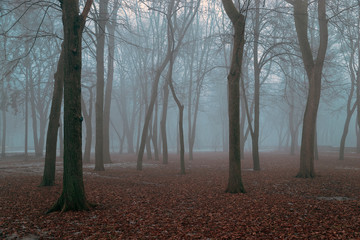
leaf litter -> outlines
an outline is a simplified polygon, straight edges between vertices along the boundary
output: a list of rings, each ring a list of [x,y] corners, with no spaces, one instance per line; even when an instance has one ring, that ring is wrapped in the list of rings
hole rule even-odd
[[[328,154],[317,161],[315,168],[318,175],[313,179],[301,179],[295,178],[298,168],[298,158],[283,154],[273,153],[264,153],[261,157],[262,171],[243,171],[242,175],[247,194],[225,194],[228,170],[227,153],[196,153],[186,175],[179,175],[179,161],[177,155],[171,155],[169,165],[164,165],[159,161],[145,160],[144,171],[137,171],[135,167],[136,155],[114,155],[112,164],[107,165],[104,172],[93,172],[93,164],[84,164],[84,181],[88,200],[98,205],[90,211],[44,214],[61,194],[62,164],[60,159],[57,163],[56,185],[51,187],[38,187],[41,179],[43,159],[33,159],[29,161],[0,161],[0,239],[218,239],[222,238],[239,239],[360,239],[360,176],[357,171],[351,170],[360,168],[360,161],[352,156],[340,162],[335,154]],[[247,155],[242,162],[243,169],[252,169],[251,157]]]

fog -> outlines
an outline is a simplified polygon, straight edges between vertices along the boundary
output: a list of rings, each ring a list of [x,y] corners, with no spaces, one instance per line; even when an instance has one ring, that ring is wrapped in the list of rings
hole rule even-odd
[[[91,153],[95,153],[96,133],[96,105],[99,76],[104,77],[104,106],[109,96],[110,106],[109,135],[103,134],[109,141],[109,146],[104,146],[112,153],[131,153],[139,150],[146,115],[151,102],[152,90],[157,93],[149,125],[148,142],[153,154],[156,147],[162,153],[161,124],[165,103],[168,98],[166,118],[166,133],[169,152],[179,152],[179,111],[169,86],[170,79],[177,97],[184,108],[183,124],[186,154],[190,151],[192,134],[194,138],[193,151],[228,151],[227,81],[232,47],[232,27],[219,1],[211,0],[205,1],[179,1],[175,12],[169,15],[168,1],[126,1],[109,1],[104,19],[99,13],[97,0],[90,12],[83,35],[82,90],[84,120],[82,126],[84,152],[87,139],[87,121],[91,121]],[[62,33],[61,11],[58,1],[30,1],[26,2],[2,0],[0,4],[0,81],[1,100],[0,137],[2,158],[15,153],[44,156],[47,130],[54,85],[54,76],[61,51]],[[260,10],[260,26],[257,55],[261,62],[260,87],[259,151],[279,151],[290,152],[292,123],[295,127],[295,153],[299,152],[303,117],[308,85],[298,46],[291,6],[283,1],[266,1]],[[338,151],[348,112],[352,114],[346,138],[346,151],[356,151],[360,139],[356,120],[360,111],[356,109],[356,102],[359,97],[359,78],[355,76],[359,69],[359,15],[357,1],[332,1],[328,3],[329,33],[329,45],[324,65],[321,97],[317,120],[317,145],[325,150]],[[254,124],[254,36],[255,14],[254,5],[249,6],[246,24],[246,40],[241,81],[245,82],[245,93],[241,90],[240,131],[246,138],[244,151],[252,152],[251,134],[247,133],[250,123]],[[309,35],[315,56],[319,38],[315,5],[310,3]],[[105,20],[105,44],[103,50],[103,72],[99,72],[97,66],[102,63],[98,56],[98,38],[102,30],[99,23]],[[171,76],[169,62],[161,69],[170,43],[174,49]],[[59,128],[58,155],[61,145],[63,120],[61,114]],[[172,27],[172,39],[168,39],[169,23]],[[112,86],[108,85],[110,73],[114,74]],[[245,115],[245,100],[249,109],[249,116]],[[164,97],[164,87],[168,89],[168,97]],[[160,78],[155,86],[156,76],[159,72]]]

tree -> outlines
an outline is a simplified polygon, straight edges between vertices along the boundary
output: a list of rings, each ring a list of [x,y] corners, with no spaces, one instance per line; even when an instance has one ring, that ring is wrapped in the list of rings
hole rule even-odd
[[[112,13],[111,21],[108,21],[106,25],[109,34],[108,41],[108,67],[106,87],[105,91],[104,108],[103,126],[104,130],[104,137],[103,135],[104,140],[103,144],[104,152],[104,162],[111,162],[110,151],[110,137],[109,133],[110,123],[110,115],[111,101],[114,73],[115,37],[115,32],[117,17],[118,10],[120,6],[119,1],[115,1]]]
[[[165,56],[156,69],[154,79],[152,85],[150,101],[146,113],[145,120],[141,136],[140,149],[139,147],[137,162],[137,170],[142,170],[142,163],[145,146],[149,130],[150,123],[155,103],[157,96],[158,84],[162,73],[172,57],[175,61],[175,59],[181,45],[188,29],[194,18],[196,14],[196,11],[188,11],[184,18],[183,24],[181,28],[177,29],[175,28],[171,31],[178,30],[176,35],[178,39],[176,44],[174,43],[168,43],[166,54]],[[176,17],[176,14],[174,14],[177,10],[178,5],[181,1],[177,0],[175,3],[175,0],[171,0],[168,5],[168,9],[166,15],[167,18],[170,18],[169,22],[172,17]],[[198,9],[200,2],[197,2],[196,9]],[[168,41],[172,38],[167,37]],[[168,30],[167,34],[171,34]]]
[[[308,93],[307,102],[304,115],[300,155],[300,169],[296,177],[305,178],[311,178],[315,176],[314,165],[316,123],[317,115],[320,99],[322,73],[328,42],[328,32],[326,14],[326,7],[325,0],[321,0],[317,1],[318,9],[319,37],[319,46],[316,59],[314,60],[312,51],[308,37],[308,0],[285,0],[294,6],[294,17],[296,30],[304,67],[306,71],[309,85],[308,88]]]
[[[84,152],[83,157],[83,161],[87,163],[90,163],[91,148],[92,142],[92,122],[93,102],[93,92],[92,88],[96,86],[94,85],[93,85],[89,87],[87,86],[82,86],[85,88],[89,91],[89,98],[88,100],[89,106],[87,111],[85,101],[82,96],[81,99],[81,103],[83,115],[85,121],[86,129],[86,136]]]
[[[54,87],[50,113],[47,133],[46,144],[45,162],[43,176],[41,181],[40,186],[51,186],[55,184],[56,153],[57,139],[59,124],[63,94],[64,74],[64,49],[63,45],[62,45],[57,67],[57,71],[54,76]]]
[[[223,6],[232,23],[234,31],[233,47],[230,70],[228,76],[228,104],[229,126],[229,173],[228,184],[226,192],[233,193],[241,193],[245,192],[241,176],[241,164],[240,160],[241,156],[240,149],[240,115],[239,111],[240,107],[240,87],[239,83],[240,79],[243,54],[245,41],[244,37],[245,31],[245,24],[246,18],[235,6],[232,0],[222,0]]]
[[[360,67],[359,65],[360,61],[359,52],[360,30],[359,31],[360,21],[359,17],[360,11],[360,4],[359,0],[354,6],[354,1],[349,1],[342,3],[344,4],[343,9],[351,8],[357,5],[357,10],[355,13],[347,11],[345,14],[335,15],[337,17],[336,22],[339,22],[343,24],[336,24],[339,37],[338,41],[339,40],[341,44],[339,49],[346,65],[347,72],[348,72],[351,84],[349,89],[348,84],[343,91],[347,93],[346,112],[346,116],[343,131],[340,142],[339,155],[339,160],[344,160],[345,148],[346,139],[348,134],[350,122],[353,115],[358,105],[358,103],[356,99],[360,97],[355,93],[358,93],[358,83],[360,79],[359,72]],[[339,8],[339,3],[337,2],[337,8]]]
[[[58,200],[48,212],[58,211],[79,210],[84,210],[89,209],[90,205],[86,198],[83,180],[82,163],[82,128],[81,105],[81,88],[82,40],[82,34],[86,19],[92,4],[92,0],[87,0],[83,11],[79,16],[79,1],[75,0],[62,0],[61,3],[64,34],[64,160],[63,183],[63,188],[62,193]]]
[[[96,101],[95,105],[96,115],[96,131],[95,154],[95,170],[100,171],[104,171],[104,124],[103,126],[104,118],[103,120],[104,114],[104,56],[105,34],[105,28],[107,20],[107,12],[108,0],[100,0],[99,5],[99,12],[97,21],[98,23],[96,38],[97,39],[96,50],[96,65],[97,73],[96,96]]]

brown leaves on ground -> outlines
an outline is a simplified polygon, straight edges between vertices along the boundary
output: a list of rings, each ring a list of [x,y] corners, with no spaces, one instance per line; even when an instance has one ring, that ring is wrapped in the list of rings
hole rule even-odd
[[[143,172],[136,171],[136,156],[125,155],[113,156],[113,163],[106,166],[106,172],[95,172],[92,165],[84,165],[84,179],[88,201],[98,204],[96,208],[87,212],[73,212],[45,214],[61,193],[61,163],[58,161],[57,181],[58,185],[51,187],[39,187],[42,171],[42,164],[35,160],[29,162],[9,160],[0,162],[0,238],[11,239],[25,238],[31,239],[201,239],[237,238],[242,239],[360,239],[360,163],[359,156],[350,156],[344,161],[336,161],[336,155],[322,154],[316,164],[317,177],[313,179],[299,179],[295,178],[299,166],[298,157],[292,157],[286,154],[265,153],[261,155],[262,170],[258,172],[251,171],[251,157],[242,162],[244,183],[247,194],[225,194],[228,172],[227,155],[222,153],[197,153],[185,175],[180,175],[178,156],[172,156],[169,165],[163,165],[159,162],[145,160]]]

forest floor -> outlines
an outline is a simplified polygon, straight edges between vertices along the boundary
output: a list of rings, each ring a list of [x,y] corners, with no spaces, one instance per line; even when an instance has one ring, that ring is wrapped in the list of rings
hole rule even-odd
[[[105,164],[106,171],[94,172],[94,164],[84,164],[84,179],[87,197],[90,202],[97,204],[95,208],[89,211],[44,214],[61,195],[62,163],[59,159],[57,165],[56,185],[52,187],[38,187],[43,169],[43,159],[34,159],[26,161],[14,157],[0,161],[0,239],[222,239],[360,239],[360,155],[348,154],[344,161],[338,161],[336,153],[320,153],[320,160],[316,161],[315,167],[317,175],[315,179],[301,179],[295,178],[299,165],[298,158],[284,153],[261,153],[261,171],[251,171],[252,165],[250,155],[242,162],[243,180],[247,193],[243,194],[233,194],[225,193],[228,175],[228,166],[227,153],[196,153],[192,162],[187,162],[187,175],[179,175],[179,161],[177,155],[171,155],[169,165],[164,165],[154,160],[144,160],[143,171],[136,171],[136,155],[112,155],[113,164]]]

